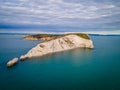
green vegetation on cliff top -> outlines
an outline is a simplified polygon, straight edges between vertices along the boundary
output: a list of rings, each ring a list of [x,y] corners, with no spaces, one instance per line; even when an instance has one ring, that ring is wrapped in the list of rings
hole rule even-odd
[[[82,38],[90,40],[90,38],[87,34],[81,33],[71,33],[69,34],[64,34],[67,35],[76,35]]]
[[[90,40],[90,38],[87,34],[81,33],[72,33],[68,34],[39,34],[33,35],[29,35],[23,38],[29,37],[36,38],[38,38],[39,39],[43,37],[56,37],[57,38],[68,35],[76,35],[82,37],[82,38]]]
[[[80,33],[75,34],[83,38],[91,40],[90,39],[90,37],[86,34]]]

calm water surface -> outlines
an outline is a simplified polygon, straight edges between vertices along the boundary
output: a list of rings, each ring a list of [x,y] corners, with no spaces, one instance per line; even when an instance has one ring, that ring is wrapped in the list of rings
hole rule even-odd
[[[27,51],[42,41],[27,41],[20,39],[24,36],[6,35],[0,35],[0,90],[33,90],[37,89],[38,90],[120,90],[120,36],[91,36],[92,39],[94,43],[95,48],[93,50],[87,49],[78,49],[67,51],[57,53],[44,56],[40,58],[25,60],[27,61],[19,62],[18,64],[11,68],[6,68],[6,65],[7,61],[15,57],[18,57],[23,54],[27,53]]]

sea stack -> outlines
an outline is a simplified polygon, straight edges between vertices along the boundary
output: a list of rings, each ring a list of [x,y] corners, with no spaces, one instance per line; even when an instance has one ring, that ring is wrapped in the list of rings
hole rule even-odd
[[[52,53],[63,51],[77,48],[94,48],[92,40],[91,40],[87,34],[83,34],[79,33],[81,34],[67,34],[61,37],[54,39],[53,39],[49,41],[43,42],[34,47],[26,54],[21,56],[20,60],[23,60],[29,58],[37,57],[42,56],[47,54]]]
[[[9,61],[8,61],[6,66],[8,67],[12,67],[14,65],[18,62],[18,58],[15,58],[13,59]]]
[[[28,58],[26,55],[22,55],[20,58],[21,62],[22,61]]]

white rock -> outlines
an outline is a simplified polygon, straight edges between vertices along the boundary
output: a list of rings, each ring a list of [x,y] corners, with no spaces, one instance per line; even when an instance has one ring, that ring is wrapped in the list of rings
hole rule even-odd
[[[10,67],[14,65],[18,62],[18,58],[15,58],[7,62],[7,67]]]
[[[22,55],[20,58],[21,61],[27,59],[26,55]]]
[[[21,55],[21,59],[24,59],[29,58],[42,56],[50,53],[58,52],[72,49],[79,48],[94,48],[92,41],[92,40],[81,38],[80,36],[76,35],[72,34],[74,35],[67,35],[60,38],[54,39],[53,40],[41,43],[31,49],[26,55],[22,56]]]

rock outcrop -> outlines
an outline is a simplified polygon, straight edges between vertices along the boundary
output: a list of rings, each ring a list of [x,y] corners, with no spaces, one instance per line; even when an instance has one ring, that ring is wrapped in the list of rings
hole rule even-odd
[[[8,61],[6,66],[8,67],[12,67],[14,65],[18,62],[18,58],[15,58],[13,59],[9,61]]]
[[[77,48],[94,48],[92,40],[88,37],[86,38],[82,38],[88,36],[85,34],[84,33],[83,37],[79,36],[79,34],[67,34],[69,35],[65,35],[56,39],[52,39],[52,40],[41,43],[34,47],[26,54],[21,56],[20,59],[21,60],[23,60],[29,58],[37,57],[42,56],[47,54],[52,53],[63,51]]]

